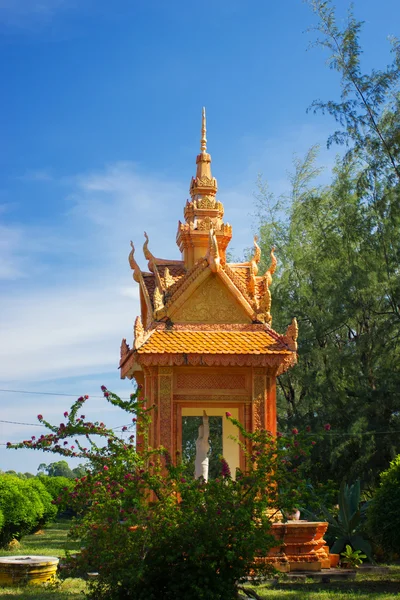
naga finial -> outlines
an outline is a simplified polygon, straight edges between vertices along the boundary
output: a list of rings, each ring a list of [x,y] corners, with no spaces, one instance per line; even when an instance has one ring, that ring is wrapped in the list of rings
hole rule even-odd
[[[284,336],[284,340],[287,344],[290,350],[297,352],[298,327],[297,319],[294,317],[292,320],[291,324],[288,326]]]
[[[207,149],[206,127],[206,114],[205,107],[203,107],[202,110],[202,121],[201,136],[200,149],[202,153],[206,153]]]
[[[257,234],[254,237],[254,253],[250,261],[251,263],[252,269],[252,273],[254,276],[257,275],[258,271],[258,266],[257,266],[260,261],[261,257],[261,250],[258,244],[257,245],[258,238]]]
[[[140,282],[140,277],[141,273],[140,268],[136,261],[134,257],[135,249],[133,242],[131,240],[130,244],[132,248],[128,258],[131,269],[134,271],[133,276],[133,277],[136,282]]]
[[[272,281],[272,276],[274,273],[276,269],[277,264],[277,260],[275,255],[274,253],[275,249],[274,245],[271,249],[271,254],[270,252],[271,259],[271,263],[269,269],[266,271],[265,276],[266,282],[268,287],[269,287]]]
[[[143,245],[143,252],[145,257],[148,261],[148,267],[151,272],[154,272],[154,256],[151,252],[148,247],[149,242],[149,238],[146,232],[144,232],[145,241]]]
[[[206,257],[210,267],[211,271],[218,272],[220,268],[220,258],[218,244],[215,232],[211,227],[209,233],[209,244],[207,253]]]

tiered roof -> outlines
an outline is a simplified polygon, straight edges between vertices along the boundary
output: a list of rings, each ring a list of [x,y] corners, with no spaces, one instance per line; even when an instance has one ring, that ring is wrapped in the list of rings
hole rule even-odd
[[[200,153],[196,158],[197,171],[190,185],[191,200],[186,202],[184,210],[184,223],[178,223],[177,244],[182,254],[182,260],[169,260],[156,258],[149,249],[149,240],[146,232],[143,250],[148,263],[148,271],[142,271],[136,261],[133,243],[129,259],[134,279],[140,285],[141,315],[135,322],[135,338],[132,350],[124,339],[121,346],[121,377],[132,376],[132,372],[141,364],[212,364],[244,364],[275,365],[283,371],[296,361],[297,340],[297,325],[294,320],[283,337],[271,329],[271,295],[269,289],[276,266],[276,259],[272,248],[270,268],[262,275],[257,274],[261,253],[255,236],[253,255],[249,261],[241,263],[226,263],[226,250],[232,236],[232,226],[223,222],[224,206],[216,199],[217,183],[211,172],[211,157],[206,150],[206,122],[203,108]]]

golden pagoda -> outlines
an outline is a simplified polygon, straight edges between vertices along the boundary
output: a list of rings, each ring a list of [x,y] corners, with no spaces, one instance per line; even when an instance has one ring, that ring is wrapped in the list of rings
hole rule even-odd
[[[150,443],[154,446],[162,445],[174,455],[182,447],[182,418],[186,416],[201,416],[205,409],[210,416],[224,416],[227,410],[250,430],[264,428],[276,434],[276,377],[297,362],[297,324],[294,319],[284,335],[277,334],[271,327],[271,299],[270,286],[276,266],[275,256],[271,250],[271,265],[265,274],[259,274],[260,250],[255,237],[253,255],[249,261],[241,263],[227,263],[226,251],[232,236],[232,227],[223,221],[224,207],[217,199],[217,182],[211,172],[211,157],[207,150],[205,110],[203,108],[200,149],[196,159],[197,170],[190,184],[190,199],[184,207],[184,221],[178,223],[176,242],[181,253],[181,260],[158,259],[150,252],[148,236],[145,232],[144,255],[148,262],[148,271],[142,271],[135,259],[135,249],[133,243],[129,258],[134,280],[139,284],[141,313],[135,320],[133,348],[122,339],[120,362],[121,378],[133,378],[142,386],[144,398],[156,407],[150,434]],[[229,437],[236,432],[230,421],[223,419],[223,453],[233,473],[237,467],[244,468],[244,459],[238,446]]]

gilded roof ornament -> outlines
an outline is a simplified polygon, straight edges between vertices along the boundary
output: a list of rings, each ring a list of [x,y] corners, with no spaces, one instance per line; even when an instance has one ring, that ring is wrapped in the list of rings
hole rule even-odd
[[[164,307],[163,295],[158,286],[155,288],[153,300],[154,302],[154,308],[155,312],[156,312],[163,309]]]
[[[210,267],[211,271],[218,272],[220,268],[220,258],[217,239],[214,230],[211,228],[209,232],[209,244],[207,253],[206,257]]]
[[[274,255],[275,247],[273,247],[272,246],[270,255],[271,257],[271,263],[269,268],[264,275],[268,288],[272,282],[272,276],[274,273],[276,269],[277,264],[277,260],[275,254]]]
[[[134,257],[135,249],[133,242],[131,240],[130,244],[132,248],[128,258],[131,269],[134,271],[133,275],[133,279],[137,282],[139,283],[141,279],[141,270]]]
[[[145,336],[144,333],[144,329],[141,318],[142,317],[138,316],[135,321],[134,326],[134,349],[137,349],[143,344]]]
[[[254,276],[255,275],[257,275],[258,271],[258,266],[257,266],[260,261],[261,257],[261,250],[257,242],[258,242],[258,237],[256,234],[254,237],[254,253],[251,259],[252,268]]]
[[[130,352],[130,348],[128,344],[127,343],[125,338],[123,338],[121,343],[120,350],[120,363],[122,362],[129,353]]]
[[[164,271],[164,279],[165,287],[168,288],[172,286],[175,282],[174,278],[171,275],[168,267],[166,267]]]
[[[298,325],[296,318],[294,316],[291,323],[288,327],[283,338],[286,344],[288,345],[289,349],[297,352]]]
[[[143,245],[143,252],[145,257],[148,261],[148,266],[149,270],[153,272],[154,266],[155,257],[154,256],[150,251],[148,247],[149,242],[149,238],[146,232],[144,232],[145,241]]]

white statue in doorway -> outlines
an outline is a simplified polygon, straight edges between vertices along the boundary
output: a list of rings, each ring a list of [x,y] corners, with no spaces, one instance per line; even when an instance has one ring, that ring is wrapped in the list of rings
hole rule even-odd
[[[196,442],[195,472],[195,479],[199,479],[201,476],[207,483],[208,479],[209,462],[208,453],[210,448],[209,443],[209,418],[204,409],[203,412],[203,424],[199,426],[198,435]]]

